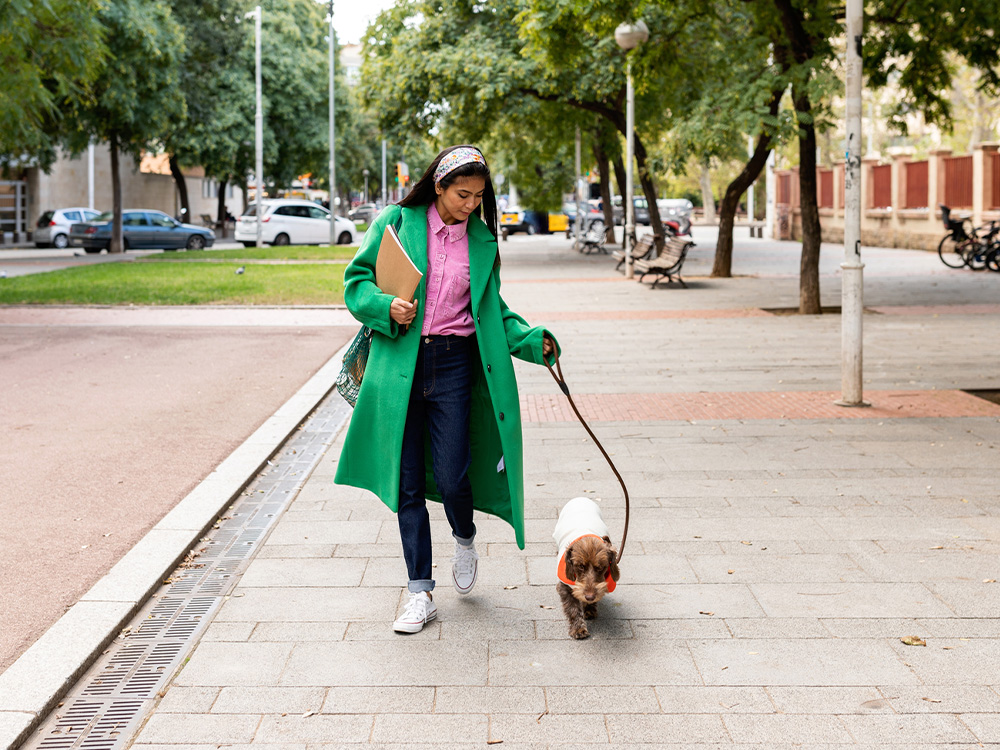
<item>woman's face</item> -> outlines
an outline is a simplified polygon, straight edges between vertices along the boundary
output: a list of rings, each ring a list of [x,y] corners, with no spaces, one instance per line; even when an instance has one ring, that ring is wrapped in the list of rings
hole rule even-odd
[[[436,205],[439,215],[445,224],[459,223],[467,219],[481,204],[485,188],[485,178],[477,176],[456,177],[456,179],[445,188],[438,184],[435,189],[437,193]]]

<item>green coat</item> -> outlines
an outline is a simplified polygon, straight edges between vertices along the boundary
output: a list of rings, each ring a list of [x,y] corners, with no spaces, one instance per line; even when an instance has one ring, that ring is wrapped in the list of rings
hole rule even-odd
[[[402,244],[419,270],[427,274],[427,206],[402,208],[393,206],[383,210],[366,234],[357,253],[345,271],[345,303],[355,318],[374,331],[365,375],[338,464],[335,482],[366,489],[378,496],[394,513],[398,508],[402,439],[425,310],[426,278],[422,279],[415,295],[419,303],[415,319],[406,333],[388,315],[392,297],[381,292],[374,283],[375,262],[384,228],[402,217],[399,233]],[[476,509],[502,518],[513,526],[519,548],[524,548],[524,500],[522,441],[518,390],[511,356],[542,365],[543,328],[530,326],[507,307],[500,295],[497,242],[481,219],[472,214],[468,221],[471,303],[480,356],[473,373],[470,433],[472,459],[469,474]],[[427,499],[441,501],[434,485],[429,451],[427,463]]]

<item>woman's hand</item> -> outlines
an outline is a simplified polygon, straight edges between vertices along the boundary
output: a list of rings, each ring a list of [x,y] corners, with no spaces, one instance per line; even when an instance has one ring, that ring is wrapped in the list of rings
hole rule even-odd
[[[414,320],[417,309],[417,305],[416,300],[412,303],[395,296],[390,307],[390,316],[392,320],[401,325],[408,325]]]
[[[547,358],[554,351],[551,338],[545,337],[543,340],[543,356]]]

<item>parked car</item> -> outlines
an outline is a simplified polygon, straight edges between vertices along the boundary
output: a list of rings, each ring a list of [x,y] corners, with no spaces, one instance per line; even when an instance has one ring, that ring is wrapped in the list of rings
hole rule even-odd
[[[585,201],[581,201],[582,215],[582,230],[585,234],[590,229],[590,225],[595,221],[603,221],[603,213],[600,207],[600,201]],[[575,231],[576,209],[576,203],[571,201],[563,203],[563,211],[568,217],[568,226],[567,231],[571,233]]]
[[[650,225],[650,220],[647,200],[643,197],[633,197],[634,215],[635,225]],[[623,225],[625,221],[623,201],[621,196],[616,196],[612,199],[614,220],[617,225]]]
[[[39,248],[55,247],[61,249],[69,247],[69,237],[72,224],[90,221],[99,216],[100,212],[90,208],[75,207],[58,209],[46,211],[39,217],[33,236],[35,246]]]
[[[520,232],[525,232],[530,235],[536,234],[537,228],[526,211],[519,207],[513,206],[509,206],[501,213],[500,220],[500,225],[501,231],[505,234]]]
[[[212,246],[215,240],[214,232],[208,228],[182,223],[161,211],[145,209],[130,209],[122,212],[123,250],[136,249],[160,249],[175,250],[181,248],[200,250]],[[70,233],[70,245],[83,247],[87,253],[96,253],[110,248],[113,212],[105,212],[88,222],[73,224]]]
[[[262,228],[261,239],[263,244],[278,245],[328,244],[330,237],[330,211],[311,201],[291,199],[269,199],[262,201]],[[257,239],[257,227],[256,204],[251,203],[236,223],[235,239],[247,247],[255,246]],[[355,244],[358,240],[358,232],[352,220],[338,216],[335,220],[337,244]]]
[[[374,219],[378,212],[378,210],[375,203],[370,202],[361,204],[349,211],[348,216],[349,219],[356,222],[369,223]]]
[[[657,199],[657,205],[661,214],[661,219],[675,219],[682,216],[690,218],[693,208],[693,203],[687,199]]]

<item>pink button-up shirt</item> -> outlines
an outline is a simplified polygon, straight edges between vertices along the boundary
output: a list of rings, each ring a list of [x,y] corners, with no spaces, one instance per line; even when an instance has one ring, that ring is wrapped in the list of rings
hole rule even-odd
[[[471,312],[471,302],[467,221],[446,226],[433,203],[428,208],[427,275],[426,298],[422,331],[422,335],[450,335],[469,336],[475,333],[475,327]]]

